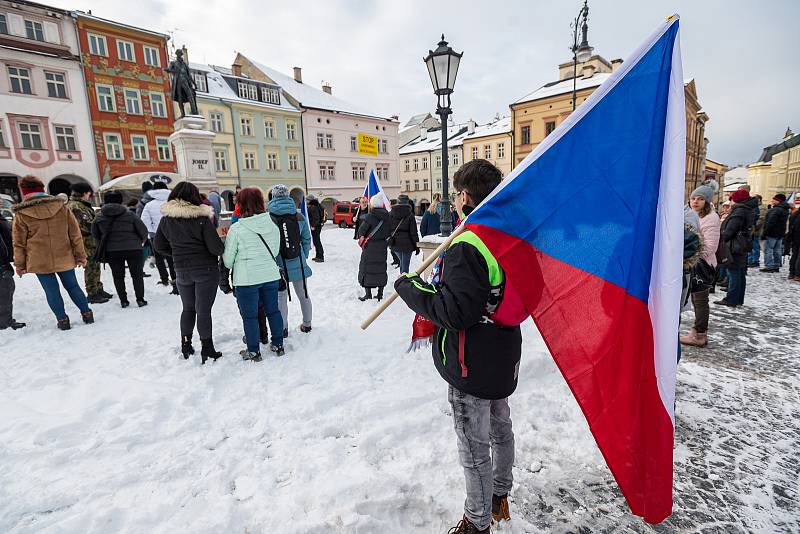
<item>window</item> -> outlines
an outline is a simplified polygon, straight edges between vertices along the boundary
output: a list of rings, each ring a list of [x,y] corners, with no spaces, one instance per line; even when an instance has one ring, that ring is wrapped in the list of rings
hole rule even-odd
[[[218,112],[213,112],[213,110],[210,114],[210,118],[212,129],[212,131],[219,133],[224,131],[223,121],[223,117],[222,113]]]
[[[150,93],[151,112],[153,116],[165,118],[167,116],[166,112],[165,99],[164,95],[161,93]]]
[[[6,148],[7,146],[4,139],[3,129],[2,125],[2,121],[0,121],[0,148]]]
[[[414,181],[414,189],[415,191],[419,190],[419,181],[420,180],[416,179]]]
[[[241,117],[240,120],[241,131],[241,135],[246,136],[252,136],[252,119],[249,117]]]
[[[497,158],[500,159],[504,159],[505,155],[504,143],[498,143],[497,148]]]
[[[105,144],[106,158],[110,160],[122,160],[123,156],[121,140],[119,135],[106,133],[104,136]]]
[[[320,162],[320,180],[335,180],[335,166],[330,163],[325,164]]]
[[[351,136],[350,139],[350,147],[352,152],[356,152],[357,150],[357,137],[355,136]]]
[[[142,135],[131,135],[131,142],[134,160],[148,160],[149,158],[147,142],[146,136]]]
[[[130,62],[135,62],[134,49],[133,43],[126,41],[121,40],[117,40],[117,45],[118,59]]]
[[[438,169],[442,167],[442,156],[440,155],[436,155],[435,158],[435,167]]]
[[[32,88],[30,70],[26,68],[8,66],[8,70],[10,81],[11,92],[23,94],[32,94]]]
[[[333,135],[331,134],[325,134],[326,149],[332,149],[334,148],[333,141]]]
[[[274,153],[267,153],[267,169],[270,171],[278,171],[279,169],[278,158],[278,154]]]
[[[0,33],[4,34],[8,34],[8,28],[6,16],[5,14],[0,14]]]
[[[110,112],[114,112],[116,111],[113,86],[96,84],[96,90],[98,102],[98,107],[100,111]]]
[[[195,82],[198,92],[208,92],[206,75],[201,72],[193,72],[192,75],[193,79]]]
[[[63,73],[49,72],[45,71],[45,76],[48,92],[48,96],[52,98],[67,98],[65,77]]]
[[[215,149],[214,154],[215,168],[216,172],[228,172],[228,168],[227,149]]]
[[[270,120],[266,120],[264,123],[265,138],[270,139],[275,138],[275,126],[274,121]]]
[[[42,149],[43,145],[40,125],[36,123],[20,123],[18,124],[22,148],[27,149]]]
[[[545,124],[545,137],[554,131],[556,126],[555,121],[547,121]]]
[[[269,87],[261,87],[262,100],[263,102],[275,104],[280,104],[280,94],[278,89]]]
[[[171,148],[170,143],[168,137],[156,137],[156,144],[159,161],[172,161]]]
[[[419,160],[416,158],[414,158],[413,163],[414,171],[418,171],[419,169]]]
[[[422,158],[422,168],[423,170],[427,170],[428,168],[428,159],[429,158],[426,157]]]
[[[429,188],[429,181],[426,177],[424,180],[423,178],[423,190],[428,190]]]
[[[107,37],[89,33],[88,36],[90,53],[94,55],[104,56],[108,57],[107,47],[107,43],[106,38]]]
[[[491,159],[491,145],[487,144],[485,145],[484,146],[484,159],[489,160]]]
[[[248,98],[252,100],[258,100],[258,95],[257,97],[258,90],[257,86],[252,84],[248,84]]]
[[[474,160],[478,159],[478,148],[477,146],[473,146],[471,149],[471,159]]]
[[[34,21],[29,20],[25,20],[25,26],[26,34],[27,38],[36,40],[40,41],[44,41],[44,35],[42,23]]]
[[[135,115],[142,115],[141,97],[140,92],[135,89],[129,89],[125,88],[123,91],[125,100],[125,104],[127,113]]]
[[[145,64],[151,66],[160,67],[160,57],[159,50],[156,48],[147,46],[143,46]]]
[[[286,136],[287,140],[293,141],[296,140],[296,123],[290,121],[286,123]]]
[[[407,180],[405,182],[405,189],[406,191],[410,191],[410,182],[411,181]]]
[[[316,134],[317,140],[317,148],[321,148],[320,149],[324,148],[324,140],[325,138],[323,133],[318,133]]]
[[[388,140],[384,139],[380,139],[379,142],[379,148],[381,153],[388,153]]]
[[[298,154],[296,154],[290,153],[289,155],[288,153],[288,158],[289,170],[292,171],[298,171],[299,169],[299,158]]]
[[[452,156],[453,164],[455,166],[459,166],[460,164],[460,156],[459,152],[454,152]]]
[[[404,162],[404,167],[406,172],[409,172],[410,170],[410,160],[406,159]]]
[[[245,170],[252,171],[257,170],[256,157],[256,153],[251,150],[247,150],[243,152],[244,158],[244,164]]]
[[[530,144],[531,140],[530,133],[530,126],[525,126],[521,127],[521,144],[524,145]]]
[[[74,128],[70,126],[54,126],[55,131],[58,151],[76,151],[76,146]]]
[[[442,186],[442,180],[441,178],[437,178],[436,181],[436,188],[437,190],[441,190]]]
[[[366,177],[366,163],[352,163],[352,176],[353,180],[358,181],[364,181]]]

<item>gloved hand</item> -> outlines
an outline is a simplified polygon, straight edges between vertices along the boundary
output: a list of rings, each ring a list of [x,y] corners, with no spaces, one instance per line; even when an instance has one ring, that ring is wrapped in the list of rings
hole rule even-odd
[[[417,247],[416,246],[414,253],[415,255],[419,255],[420,251],[421,250]]]

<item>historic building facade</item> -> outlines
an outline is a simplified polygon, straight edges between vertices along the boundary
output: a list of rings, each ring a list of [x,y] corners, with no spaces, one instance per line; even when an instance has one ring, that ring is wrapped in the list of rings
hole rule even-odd
[[[176,172],[176,165],[169,137],[173,130],[174,117],[170,78],[164,70],[168,64],[167,45],[168,36],[155,32],[103,19],[79,11],[74,13],[77,26],[94,137],[93,147],[97,156],[98,170],[102,182],[124,175],[139,172]]]
[[[491,162],[500,169],[504,177],[508,175],[512,168],[512,159],[511,154],[513,139],[510,117],[501,117],[485,125],[473,127],[474,131],[465,137],[463,143],[463,153],[466,161],[477,159],[485,159]]]
[[[17,178],[30,173],[42,179],[51,193],[67,192],[70,184],[82,181],[98,187],[98,175],[89,112],[84,87],[77,33],[69,12],[30,2],[1,0],[0,5],[0,147],[0,192],[17,197]]]
[[[800,134],[794,134],[788,127],[782,141],[763,149],[758,161],[747,166],[747,182],[750,186],[752,194],[761,194],[763,198],[763,203],[768,204],[773,196],[778,193],[783,193],[789,196],[792,192],[800,193]]]
[[[288,76],[260,63],[254,61],[239,53],[234,61],[234,67],[249,79],[279,86],[290,103],[302,112],[302,132],[307,186],[308,192],[313,194],[329,209],[334,202],[351,201],[362,194],[371,170],[374,170],[387,196],[394,198],[400,193],[398,163],[398,122],[393,118],[382,117],[366,109],[333,96],[331,86],[324,84],[320,90],[303,83],[301,68],[294,68],[294,76]],[[377,138],[377,155],[367,155],[358,151],[359,133]]]
[[[299,200],[306,192],[305,167],[300,111],[289,102],[279,85],[253,79],[243,74],[235,64],[232,69],[192,63],[191,68],[198,90],[198,105],[200,113],[209,120],[209,129],[217,135],[214,141],[214,163],[218,181],[223,195],[229,203],[236,185],[257,186],[266,192],[279,182],[287,185],[293,197]]]

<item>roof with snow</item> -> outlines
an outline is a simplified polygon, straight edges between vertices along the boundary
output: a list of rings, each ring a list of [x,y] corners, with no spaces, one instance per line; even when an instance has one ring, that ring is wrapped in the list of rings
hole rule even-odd
[[[781,142],[764,148],[758,162],[770,162],[774,155],[794,147],[800,145],[800,134],[797,134]]]
[[[260,101],[256,101],[240,97],[224,79],[223,75],[234,80],[240,79],[243,81],[264,85],[269,85],[258,81],[243,77],[234,77],[230,69],[223,67],[190,62],[189,66],[192,71],[203,72],[206,76],[208,92],[204,92],[198,91],[198,96],[202,97],[205,96],[215,98],[220,98],[226,101],[273,109],[298,112],[298,111],[287,99],[282,97],[280,105],[273,104]]]
[[[514,102],[516,104],[537,100],[562,94],[571,93],[573,89],[573,78],[557,81],[548,83]],[[610,75],[610,73],[596,73],[589,78],[578,78],[576,84],[576,90],[596,87],[603,83]]]
[[[400,148],[399,153],[401,155],[422,152],[428,152],[437,150],[441,150],[442,145],[441,138],[441,129],[427,131],[426,139],[419,137]],[[448,132],[448,147],[457,147],[462,145],[465,137],[468,135],[468,129],[466,124],[458,124],[460,125],[450,126]]]
[[[499,134],[510,133],[512,130],[511,121],[510,117],[503,117],[488,124],[476,127],[474,133],[467,135],[464,140],[467,140],[481,138]]]
[[[251,62],[269,78],[279,86],[303,107],[331,111],[335,111],[375,118],[390,120],[363,107],[346,101],[304,83],[298,82],[291,76],[286,75],[263,64],[248,58]]]

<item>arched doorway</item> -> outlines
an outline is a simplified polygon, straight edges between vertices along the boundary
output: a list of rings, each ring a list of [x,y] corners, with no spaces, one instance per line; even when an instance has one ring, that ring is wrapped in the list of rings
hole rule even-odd
[[[426,210],[430,207],[430,202],[426,199],[422,199],[418,201],[418,205],[416,211],[416,215],[423,215]]]
[[[234,208],[234,193],[229,190],[224,190],[221,194],[222,199],[224,200],[227,211],[232,211]]]
[[[18,176],[13,174],[0,173],[0,194],[8,195],[13,198],[15,202],[19,202],[21,200],[18,188]]]
[[[325,210],[327,214],[329,219],[332,220],[334,211],[333,212],[333,207],[336,202],[336,200],[332,198],[328,197],[321,201],[321,204]]]
[[[71,185],[77,183],[85,183],[89,184],[88,180],[76,175],[64,174],[66,175],[60,175],[50,180],[47,185],[48,192],[52,195],[63,193],[69,196]],[[96,189],[93,185],[92,189]]]
[[[290,196],[294,201],[298,207],[305,194],[305,193],[300,187],[295,187],[290,190]]]

